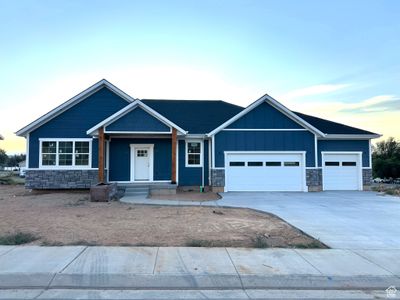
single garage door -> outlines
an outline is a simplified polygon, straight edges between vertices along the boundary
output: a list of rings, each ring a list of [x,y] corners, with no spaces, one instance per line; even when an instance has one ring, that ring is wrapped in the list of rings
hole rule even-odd
[[[351,154],[353,153],[340,154],[336,153],[322,153],[323,173],[323,190],[361,190],[361,158],[360,160],[361,155],[358,153]]]
[[[260,153],[243,152],[239,153],[226,153],[226,190],[229,191],[305,191],[305,178],[304,153]]]

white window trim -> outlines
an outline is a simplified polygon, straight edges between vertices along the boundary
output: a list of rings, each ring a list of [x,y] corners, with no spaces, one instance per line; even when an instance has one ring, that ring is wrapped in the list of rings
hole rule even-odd
[[[196,168],[203,167],[204,146],[204,142],[203,140],[195,139],[191,139],[189,140],[185,140],[185,167],[192,168],[192,167]],[[188,162],[188,143],[193,143],[191,142],[200,143],[200,164],[194,165],[189,165]]]
[[[75,170],[80,169],[92,169],[92,139],[90,138],[39,138],[39,169],[71,169]],[[76,166],[75,165],[75,161],[74,157],[75,153],[75,143],[73,143],[73,151],[72,156],[73,154],[73,165],[69,166],[59,166],[58,142],[89,142],[89,165],[85,166],[80,165]],[[52,166],[42,165],[42,142],[56,142],[56,165]]]

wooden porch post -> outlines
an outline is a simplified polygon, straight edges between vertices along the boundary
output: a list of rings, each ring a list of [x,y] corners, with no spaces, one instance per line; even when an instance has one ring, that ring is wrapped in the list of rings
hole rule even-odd
[[[98,131],[98,179],[99,183],[104,183],[104,143],[105,145],[104,127],[100,127]]]
[[[172,128],[172,142],[171,140],[172,146],[172,150],[171,169],[171,182],[172,184],[176,184],[176,159],[177,159],[176,155],[177,137],[177,130],[174,128]]]

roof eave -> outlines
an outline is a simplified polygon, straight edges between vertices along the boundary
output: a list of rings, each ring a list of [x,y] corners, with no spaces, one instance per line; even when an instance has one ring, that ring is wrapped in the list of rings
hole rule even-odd
[[[326,134],[325,136],[320,138],[321,139],[350,139],[348,140],[355,139],[374,139],[382,137],[382,135],[380,134]]]

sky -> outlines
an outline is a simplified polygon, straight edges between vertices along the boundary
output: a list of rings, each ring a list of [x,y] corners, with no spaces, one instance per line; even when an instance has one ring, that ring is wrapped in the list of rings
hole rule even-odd
[[[219,99],[246,107],[266,93],[293,110],[325,118],[382,134],[384,139],[390,136],[400,139],[400,21],[400,1],[371,0],[321,1],[297,0],[263,1],[242,0],[130,1],[114,1],[38,0],[34,1],[0,0],[0,133],[5,137],[0,146],[11,154],[25,152],[25,140],[13,133],[98,81],[104,78],[135,98],[192,99]]]

